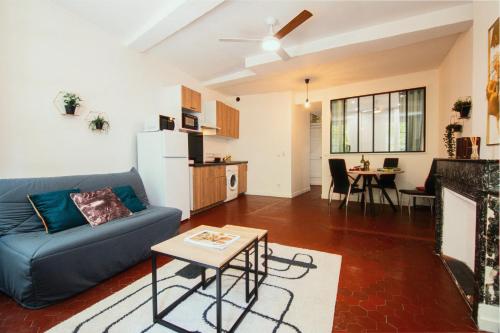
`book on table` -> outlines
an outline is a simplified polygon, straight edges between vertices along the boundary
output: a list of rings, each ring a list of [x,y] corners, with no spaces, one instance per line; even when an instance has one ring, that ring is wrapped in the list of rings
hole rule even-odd
[[[216,231],[208,230],[203,230],[186,238],[183,240],[189,243],[206,247],[220,249],[224,249],[231,244],[236,241],[240,238],[240,236],[228,233]]]

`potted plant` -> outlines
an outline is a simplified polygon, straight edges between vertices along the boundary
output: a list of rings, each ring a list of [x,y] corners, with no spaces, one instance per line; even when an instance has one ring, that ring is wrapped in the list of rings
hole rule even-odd
[[[66,92],[63,96],[63,98],[66,114],[71,114],[71,115],[75,114],[76,108],[81,105],[79,104],[82,100],[79,96],[73,93]]]
[[[447,125],[445,129],[445,133],[443,139],[449,158],[454,158],[456,146],[454,133],[457,132],[461,132],[462,130],[462,124],[453,123],[448,125]]]
[[[103,117],[101,115],[97,115],[93,120],[89,121],[89,128],[94,131],[98,130],[96,131],[108,130],[110,125],[108,121]]]
[[[471,100],[469,96],[468,98],[464,99],[460,99],[460,98],[455,102],[453,107],[453,111],[457,112],[460,114],[460,118],[468,118],[470,117],[471,105]]]

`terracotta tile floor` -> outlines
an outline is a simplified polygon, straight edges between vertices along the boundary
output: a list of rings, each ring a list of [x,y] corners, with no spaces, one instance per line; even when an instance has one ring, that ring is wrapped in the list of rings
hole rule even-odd
[[[328,215],[327,201],[320,199],[320,189],[315,187],[311,192],[293,199],[247,196],[199,214],[181,226],[183,231],[201,224],[221,226],[229,223],[268,229],[271,242],[334,253],[343,255],[333,332],[415,332],[419,331],[462,332],[477,331],[475,326],[459,293],[437,257],[433,253],[433,222],[427,209],[418,210],[410,220],[406,214],[393,213],[388,207],[377,207],[377,217],[364,217],[359,207],[355,204],[350,205],[347,217],[344,210],[332,209],[332,215]],[[0,294],[0,332],[42,332],[120,289],[137,279],[150,272],[150,262],[145,261],[83,293],[55,305],[39,310],[28,310],[19,306],[5,295]]]

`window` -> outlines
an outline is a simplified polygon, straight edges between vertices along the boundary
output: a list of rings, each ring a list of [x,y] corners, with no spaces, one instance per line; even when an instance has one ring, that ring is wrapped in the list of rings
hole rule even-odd
[[[405,90],[332,100],[331,105],[330,148],[332,154],[337,153],[404,152],[425,152],[425,115],[426,93],[425,87]]]

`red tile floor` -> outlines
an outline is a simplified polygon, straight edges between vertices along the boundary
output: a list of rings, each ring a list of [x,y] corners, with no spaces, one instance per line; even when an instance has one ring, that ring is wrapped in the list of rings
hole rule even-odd
[[[342,255],[342,265],[334,319],[333,332],[471,332],[477,330],[459,293],[438,258],[433,253],[433,222],[428,209],[419,210],[409,219],[407,214],[394,213],[387,207],[377,207],[377,215],[373,217],[364,217],[358,205],[351,204],[346,217],[345,211],[333,207],[330,217],[326,200],[320,200],[320,187],[314,187],[312,191],[293,199],[252,196],[245,196],[197,215],[180,227],[184,230],[203,224],[221,226],[229,223],[268,229],[271,242],[323,251]],[[52,306],[38,310],[26,310],[4,295],[0,293],[0,332],[42,332],[104,298],[150,272],[150,261],[145,261],[83,293]]]

